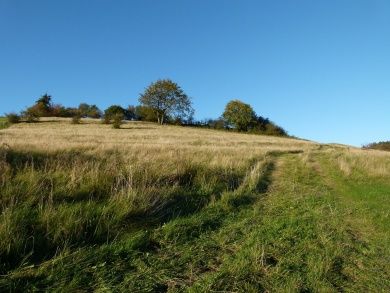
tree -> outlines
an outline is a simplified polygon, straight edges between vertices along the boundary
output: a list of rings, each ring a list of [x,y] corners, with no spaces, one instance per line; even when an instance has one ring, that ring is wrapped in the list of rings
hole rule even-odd
[[[236,130],[241,131],[247,131],[250,126],[256,118],[256,114],[250,105],[238,100],[232,100],[226,105],[225,110],[223,114],[223,117],[229,125],[233,126]]]
[[[43,95],[37,100],[35,105],[33,106],[36,110],[37,115],[41,117],[47,116],[51,116],[53,108],[51,103],[52,97],[46,93]]]
[[[85,118],[89,116],[88,115],[90,109],[90,105],[89,105],[86,103],[83,103],[79,104],[78,110],[80,115],[80,116]]]
[[[78,108],[78,110],[81,116],[87,118],[85,117],[94,118],[101,118],[102,114],[101,110],[95,105],[90,105],[86,103],[81,103]]]
[[[135,113],[138,120],[142,121],[157,122],[158,120],[156,113],[152,108],[146,106],[142,106],[138,105],[135,109]]]
[[[88,114],[87,116],[91,118],[101,118],[102,116],[102,111],[95,105],[90,105],[89,109]]]
[[[34,106],[29,108],[28,108],[24,111],[22,111],[21,115],[25,121],[32,123],[33,122],[37,122],[39,119],[39,114]]]
[[[129,105],[126,110],[126,119],[129,120],[137,120],[139,119],[136,112],[136,107],[132,105]]]
[[[120,106],[118,105],[113,105],[111,106],[105,110],[104,115],[105,119],[111,120],[115,117],[114,116],[118,114],[119,115],[125,116],[126,112],[126,110]]]
[[[157,121],[159,124],[163,124],[165,119],[169,116],[179,117],[182,119],[190,118],[194,112],[190,98],[185,94],[178,84],[168,79],[160,80],[153,83],[147,87],[144,93],[140,95],[139,101],[142,105],[151,108],[155,113],[157,117]]]
[[[28,108],[24,111],[25,116],[31,118],[35,117],[34,119],[27,119],[30,121],[36,120],[35,118],[40,117],[44,117],[53,116],[53,106],[51,102],[51,96],[46,93],[39,98],[34,105]]]

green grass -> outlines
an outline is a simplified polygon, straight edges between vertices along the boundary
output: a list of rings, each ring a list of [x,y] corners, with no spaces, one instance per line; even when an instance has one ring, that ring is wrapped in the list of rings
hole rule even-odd
[[[389,174],[377,175],[362,165],[357,165],[348,172],[339,167],[339,158],[346,155],[345,149],[323,146],[313,151],[274,151],[253,158],[240,167],[225,168],[215,165],[182,161],[171,170],[157,161],[140,161],[136,169],[120,152],[110,151],[93,155],[85,149],[50,152],[23,150],[2,147],[0,151],[0,188],[1,194],[0,235],[0,292],[38,291],[70,292],[77,291],[172,292],[384,292],[390,291],[390,217],[390,187]],[[361,155],[351,155],[350,163]]]
[[[10,125],[7,120],[6,117],[0,117],[0,129],[4,129],[9,127]]]

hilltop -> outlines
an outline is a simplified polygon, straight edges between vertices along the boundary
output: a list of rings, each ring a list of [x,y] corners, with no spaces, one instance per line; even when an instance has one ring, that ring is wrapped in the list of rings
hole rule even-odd
[[[0,191],[1,195],[0,238],[0,291],[62,291],[193,292],[252,292],[369,291],[374,292],[390,290],[390,221],[388,212],[390,208],[390,153],[372,150],[367,151],[345,146],[325,145],[303,140],[187,127],[160,125],[144,122],[127,122],[117,130],[94,119],[81,119],[81,124],[71,124],[69,118],[48,118],[36,123],[19,123],[0,131]]]

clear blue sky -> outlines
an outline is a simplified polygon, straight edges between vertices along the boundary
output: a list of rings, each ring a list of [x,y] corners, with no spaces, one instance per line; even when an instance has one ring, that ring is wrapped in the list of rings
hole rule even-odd
[[[160,78],[172,78],[193,98],[197,118],[218,117],[229,100],[237,98],[251,104],[258,114],[268,117],[287,129],[290,134],[322,142],[336,142],[357,145],[373,141],[390,139],[390,0],[285,0],[252,0],[92,0],[0,0],[0,113],[18,111],[31,104],[43,93],[48,92],[56,102],[69,106],[75,106],[82,102],[94,103],[103,109],[111,104],[136,104],[139,95],[150,82]]]

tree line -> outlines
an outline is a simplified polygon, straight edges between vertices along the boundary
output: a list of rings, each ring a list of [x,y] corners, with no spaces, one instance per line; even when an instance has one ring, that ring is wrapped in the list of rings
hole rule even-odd
[[[72,123],[80,123],[81,118],[87,118],[102,119],[102,123],[112,124],[114,128],[120,128],[123,120],[156,122],[159,124],[169,124],[226,130],[230,130],[271,135],[286,136],[287,132],[281,127],[272,122],[267,118],[257,115],[251,106],[239,100],[232,100],[227,104],[221,117],[214,119],[207,119],[200,121],[194,120],[194,112],[191,99],[182,89],[178,84],[169,79],[162,79],[150,84],[140,96],[138,100],[140,105],[130,105],[126,108],[119,105],[112,105],[103,111],[96,105],[91,105],[86,103],[82,103],[77,107],[65,107],[60,104],[53,104],[51,95],[47,94],[42,95],[32,106],[28,107],[19,114],[15,113],[10,113],[5,115],[10,123],[17,123],[22,121],[29,122],[34,122],[38,121],[40,117],[65,117],[72,118]]]
[[[363,149],[372,149],[377,150],[390,151],[390,141],[382,141],[380,142],[376,142],[368,144],[363,146]]]

